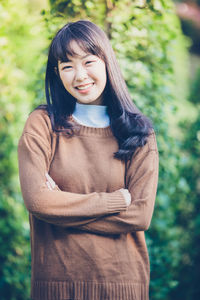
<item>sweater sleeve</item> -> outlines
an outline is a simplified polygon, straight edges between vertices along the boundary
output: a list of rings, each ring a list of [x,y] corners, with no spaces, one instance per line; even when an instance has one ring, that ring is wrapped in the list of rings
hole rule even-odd
[[[48,172],[51,154],[51,143],[48,126],[48,122],[42,116],[42,115],[34,112],[29,118],[27,122],[23,133],[20,139],[18,147],[19,174],[22,193],[27,210],[41,220],[57,225],[69,227],[86,224],[98,217],[115,213],[126,210],[126,203],[122,194],[119,190],[109,193],[101,192],[99,193],[95,192],[87,194],[80,194],[57,190],[49,190],[46,184],[46,180],[45,173]]]
[[[118,234],[136,231],[144,231],[149,228],[153,212],[157,188],[158,176],[158,152],[154,132],[150,137],[148,142],[143,148],[139,149],[133,157],[127,170],[126,180],[128,189],[131,195],[131,204],[126,211],[121,212],[116,215],[106,216],[93,221],[89,224],[81,226],[81,229],[89,232],[105,234]]]

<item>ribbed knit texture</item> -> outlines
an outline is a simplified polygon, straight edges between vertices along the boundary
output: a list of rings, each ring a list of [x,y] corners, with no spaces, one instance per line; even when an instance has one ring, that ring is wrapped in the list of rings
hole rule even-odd
[[[106,282],[101,284],[94,282],[35,282],[34,285],[35,294],[34,299],[53,300],[57,299],[62,300],[72,300],[70,299],[79,300],[79,299],[92,300],[144,300],[148,299],[148,289],[147,285],[141,284],[123,283],[119,284],[119,283]]]
[[[149,278],[149,260],[145,240],[144,231],[149,228],[153,212],[157,186],[158,172],[158,154],[154,132],[150,135],[147,144],[142,148],[138,148],[132,159],[127,164],[112,157],[118,148],[118,144],[112,133],[110,127],[102,128],[95,128],[84,126],[77,126],[73,137],[69,137],[64,134],[53,134],[49,117],[45,110],[36,110],[29,116],[19,143],[19,170],[21,187],[24,201],[29,213],[31,236],[32,273],[31,280],[31,297],[35,300],[148,300]],[[132,204],[128,207],[120,189],[127,188],[131,195]],[[46,184],[46,171],[53,179],[57,185],[54,190],[49,190]]]

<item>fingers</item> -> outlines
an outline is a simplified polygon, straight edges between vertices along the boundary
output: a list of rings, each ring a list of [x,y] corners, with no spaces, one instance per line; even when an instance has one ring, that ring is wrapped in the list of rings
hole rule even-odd
[[[47,181],[46,180],[46,184],[50,191],[51,190],[52,190],[50,183]]]
[[[46,183],[48,188],[51,190],[53,190],[56,186],[55,182],[53,180],[49,175],[50,174],[46,173],[45,174],[47,180]]]
[[[130,206],[131,202],[131,195],[129,191],[127,190],[129,189],[122,189],[124,188],[120,189],[120,193],[121,191],[125,199],[127,207]]]

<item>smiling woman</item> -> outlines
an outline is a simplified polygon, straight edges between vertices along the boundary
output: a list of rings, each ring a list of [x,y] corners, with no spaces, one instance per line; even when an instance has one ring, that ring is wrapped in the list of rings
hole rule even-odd
[[[31,297],[35,300],[149,300],[149,261],[144,232],[149,227],[153,213],[158,177],[158,154],[155,136],[151,122],[133,105],[110,43],[104,32],[90,21],[81,20],[66,25],[56,34],[50,46],[46,72],[46,92],[47,106],[40,106],[30,114],[19,142],[19,170],[21,187],[25,204],[30,215],[32,264]]]
[[[70,46],[75,55],[67,57],[67,61],[61,62],[60,60],[58,63],[58,71],[62,82],[66,90],[76,99],[78,103],[87,104],[93,104],[99,105],[103,104],[103,92],[105,88],[106,82],[106,69],[104,61],[97,56],[89,53],[85,53],[80,47],[76,41],[72,41]]]

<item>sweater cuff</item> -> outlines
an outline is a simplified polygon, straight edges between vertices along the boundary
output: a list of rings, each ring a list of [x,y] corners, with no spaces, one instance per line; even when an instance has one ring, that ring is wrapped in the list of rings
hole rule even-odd
[[[126,200],[125,199],[123,195],[120,190],[118,190],[112,193],[108,194],[107,208],[109,213],[116,213],[121,211],[125,211],[127,208]]]

